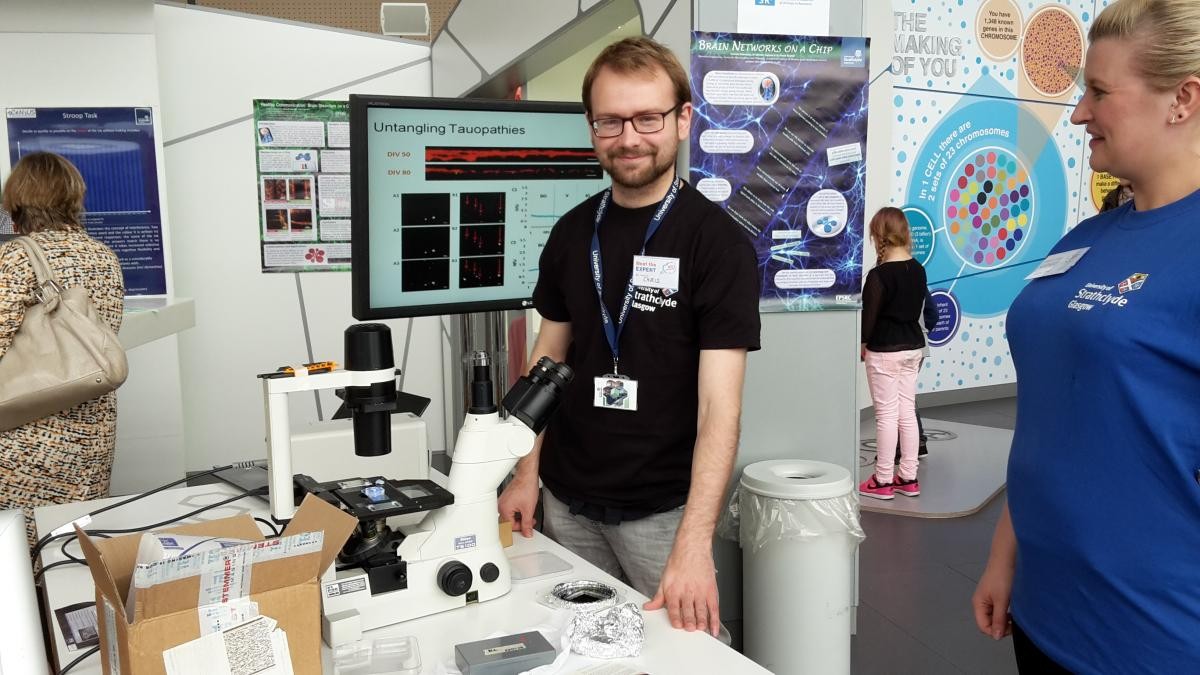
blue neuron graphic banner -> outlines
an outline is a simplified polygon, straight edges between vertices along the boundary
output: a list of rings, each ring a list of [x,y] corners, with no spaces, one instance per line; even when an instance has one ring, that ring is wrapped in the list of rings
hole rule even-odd
[[[166,295],[167,291],[153,116],[151,107],[91,108],[8,108],[6,112],[10,159],[13,166],[25,155],[41,151],[56,153],[68,159],[78,168],[86,184],[84,226],[90,235],[110,247],[121,260],[126,296]]]
[[[724,208],[752,241],[757,252],[761,289],[760,310],[765,312],[858,309],[861,296],[865,197],[868,70],[868,39],[694,32],[692,40],[692,83],[695,112],[692,125],[690,179],[697,189]]]

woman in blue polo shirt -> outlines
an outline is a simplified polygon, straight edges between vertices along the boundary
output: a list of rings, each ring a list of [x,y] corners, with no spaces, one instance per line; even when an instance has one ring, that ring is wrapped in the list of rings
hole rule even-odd
[[[1098,15],[1090,30],[1085,92],[1071,118],[1090,134],[1091,168],[1129,179],[1134,201],[1081,223],[1055,246],[1057,269],[1044,263],[1009,311],[1007,332],[1018,376],[1018,411],[1008,474],[1008,503],[994,536],[989,562],[973,599],[978,628],[998,640],[1011,630],[1021,673],[1184,673],[1200,668],[1200,257],[1200,3],[1195,0],[1118,0]]]

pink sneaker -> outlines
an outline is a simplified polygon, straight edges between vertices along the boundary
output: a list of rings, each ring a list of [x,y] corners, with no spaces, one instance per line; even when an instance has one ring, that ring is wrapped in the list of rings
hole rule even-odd
[[[893,488],[895,493],[911,497],[915,497],[920,495],[920,486],[917,478],[906,480],[896,474],[893,480]]]
[[[882,500],[890,500],[894,499],[894,488],[891,483],[885,484],[878,483],[874,474],[869,479],[860,484],[858,490],[860,495]]]

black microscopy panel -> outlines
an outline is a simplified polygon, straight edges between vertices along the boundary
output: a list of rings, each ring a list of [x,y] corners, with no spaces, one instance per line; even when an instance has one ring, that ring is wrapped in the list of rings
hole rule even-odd
[[[403,292],[412,292],[448,289],[450,280],[450,264],[448,258],[438,260],[425,260],[405,261],[401,263],[401,286]]]
[[[449,193],[410,193],[401,195],[401,226],[430,225],[449,225],[451,221],[450,197]]]
[[[402,260],[437,258],[448,258],[450,254],[451,231],[449,227],[407,227],[402,229]]]

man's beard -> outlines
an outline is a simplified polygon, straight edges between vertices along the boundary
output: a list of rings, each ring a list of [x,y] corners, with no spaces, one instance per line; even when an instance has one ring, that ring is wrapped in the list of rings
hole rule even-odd
[[[652,160],[649,165],[638,169],[626,168],[617,168],[617,157],[622,154],[621,151],[614,151],[600,155],[599,159],[603,169],[609,174],[614,184],[631,189],[639,189],[652,184],[665,174],[674,170],[675,166],[675,153],[671,153],[660,161],[654,149],[647,153]]]

